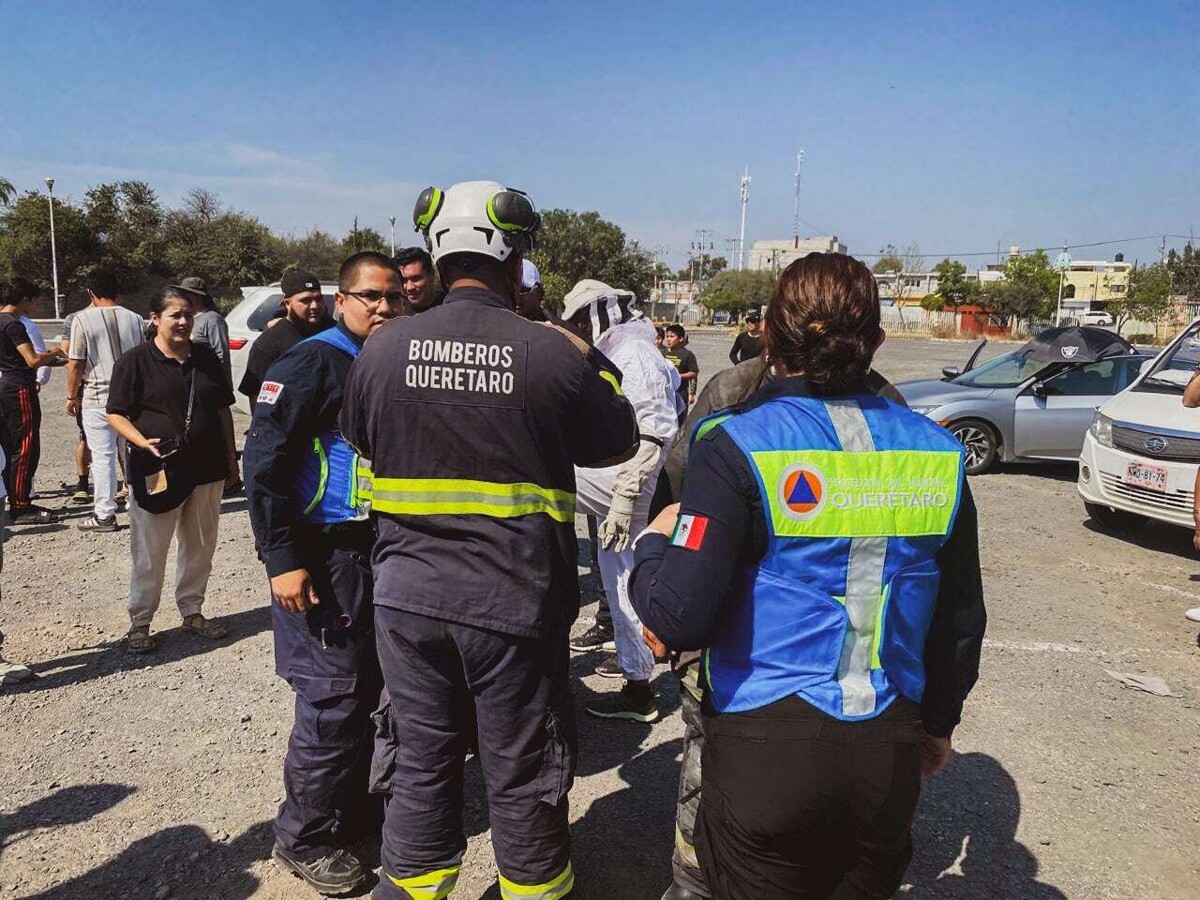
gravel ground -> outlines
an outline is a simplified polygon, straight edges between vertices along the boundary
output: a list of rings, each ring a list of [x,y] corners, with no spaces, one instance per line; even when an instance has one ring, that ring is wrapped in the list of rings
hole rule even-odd
[[[1200,805],[1194,786],[1200,751],[1196,628],[1182,618],[1183,609],[1198,604],[1200,570],[1185,531],[1151,524],[1131,539],[1110,536],[1091,527],[1074,489],[1074,466],[1016,466],[971,481],[980,509],[990,622],[981,678],[956,737],[956,760],[924,792],[916,830],[917,850],[902,896],[922,898],[1194,898],[1199,875]],[[232,627],[233,639],[215,644],[181,632],[171,604],[159,612],[161,650],[148,657],[131,657],[123,649],[129,534],[83,535],[73,528],[82,510],[58,526],[10,529],[0,619],[7,635],[6,654],[34,668],[39,678],[0,694],[0,897],[76,900],[167,898],[289,900],[316,896],[269,861],[272,814],[281,794],[280,765],[290,724],[291,693],[274,675],[264,577],[254,555],[243,499],[224,504],[220,543],[206,611]],[[654,726],[581,720],[582,762],[572,799],[579,898],[655,900],[668,882],[680,733],[677,689],[663,669],[656,682],[669,716]],[[468,853],[456,897],[498,899],[478,767],[469,764]],[[65,504],[58,482],[70,479],[74,424],[59,412],[62,380],[49,385],[39,488],[48,506]],[[933,375],[970,352],[964,343],[896,339],[884,344],[878,368],[894,380]],[[1105,670],[1156,674],[1181,696],[1166,699],[1123,688]],[[697,333],[691,342],[706,375],[723,367],[729,336]],[[591,674],[597,654],[575,657],[577,699],[618,687]],[[585,601],[594,598],[594,580],[588,575]]]

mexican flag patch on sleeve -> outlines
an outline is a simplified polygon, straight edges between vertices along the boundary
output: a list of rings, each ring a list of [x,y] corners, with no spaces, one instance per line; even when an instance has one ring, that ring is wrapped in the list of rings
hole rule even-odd
[[[681,515],[678,520],[673,534],[671,538],[671,545],[694,551],[700,551],[709,521],[708,517],[688,515]]]

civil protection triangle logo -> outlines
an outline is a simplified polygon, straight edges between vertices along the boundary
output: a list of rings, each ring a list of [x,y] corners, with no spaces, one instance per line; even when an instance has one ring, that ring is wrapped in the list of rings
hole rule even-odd
[[[778,497],[781,509],[788,518],[805,522],[820,513],[826,501],[826,485],[823,473],[814,466],[806,464],[799,464],[788,467],[781,475],[778,486]]]

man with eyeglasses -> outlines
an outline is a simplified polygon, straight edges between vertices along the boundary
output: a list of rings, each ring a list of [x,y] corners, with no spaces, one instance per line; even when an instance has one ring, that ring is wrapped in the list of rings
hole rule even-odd
[[[270,583],[277,674],[288,682],[295,695],[295,720],[284,765],[285,798],[275,819],[275,860],[323,894],[348,893],[364,881],[369,871],[350,851],[355,840],[379,833],[382,805],[368,794],[367,775],[373,737],[370,715],[377,704],[382,683],[373,632],[373,584],[370,559],[375,534],[368,516],[371,477],[368,465],[343,439],[337,424],[350,367],[369,335],[391,318],[410,313],[393,260],[378,252],[362,252],[349,257],[340,268],[336,298],[339,323],[299,342],[271,365],[260,388],[244,455],[247,496],[252,527]]]

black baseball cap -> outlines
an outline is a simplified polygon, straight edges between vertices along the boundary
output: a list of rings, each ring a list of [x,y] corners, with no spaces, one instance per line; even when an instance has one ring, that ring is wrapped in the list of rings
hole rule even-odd
[[[296,271],[290,271],[284,275],[281,281],[281,289],[284,296],[289,297],[302,293],[312,291],[322,292],[320,282],[312,273]]]
[[[757,310],[751,310],[745,314],[744,321],[748,323],[757,323],[762,321],[762,314]]]

